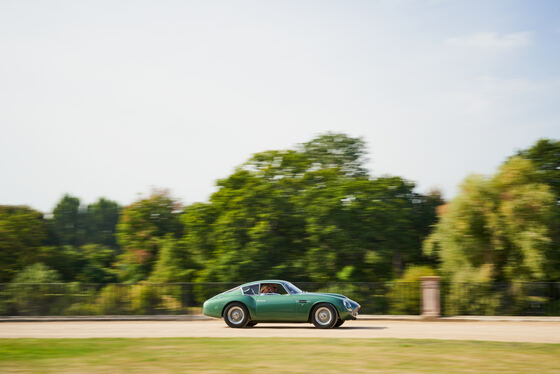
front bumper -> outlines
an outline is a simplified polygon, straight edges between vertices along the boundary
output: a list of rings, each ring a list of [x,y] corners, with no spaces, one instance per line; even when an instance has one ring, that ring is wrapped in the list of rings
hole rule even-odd
[[[340,313],[340,316],[341,320],[356,320],[361,306],[359,305],[350,311],[346,309],[345,309],[343,313]]]

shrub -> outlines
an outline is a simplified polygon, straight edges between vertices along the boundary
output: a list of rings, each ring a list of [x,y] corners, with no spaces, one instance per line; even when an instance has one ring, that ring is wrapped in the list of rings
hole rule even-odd
[[[81,316],[100,315],[100,309],[97,305],[89,303],[74,303],[69,307],[65,309],[63,314],[69,316]]]
[[[160,304],[162,301],[158,291],[159,291],[157,286],[149,284],[140,284],[132,286],[131,293],[131,312],[135,314],[154,314],[156,310],[161,309]]]
[[[97,299],[97,303],[96,307],[99,313],[103,315],[108,315],[129,314],[129,299],[126,287],[122,287],[118,285],[111,284],[105,287],[101,290]]]
[[[10,314],[19,315],[47,315],[51,314],[53,307],[57,302],[59,291],[53,283],[59,282],[60,278],[58,272],[49,268],[40,262],[27,267],[18,273],[7,287],[6,294],[6,299],[4,309],[10,310]]]

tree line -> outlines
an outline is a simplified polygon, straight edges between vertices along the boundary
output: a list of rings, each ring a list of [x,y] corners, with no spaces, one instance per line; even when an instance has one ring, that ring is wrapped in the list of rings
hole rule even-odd
[[[457,196],[446,203],[437,191],[424,194],[416,192],[414,183],[398,176],[373,177],[366,167],[366,149],[363,139],[328,132],[292,149],[268,151],[254,155],[227,177],[216,182],[218,189],[206,202],[183,205],[166,191],[156,190],[125,207],[103,197],[91,205],[83,205],[78,198],[65,194],[51,214],[46,215],[27,206],[0,206],[0,282],[70,282],[97,283],[245,281],[261,278],[280,278],[295,281],[362,281],[415,280],[422,275],[441,274],[446,280],[463,281],[560,280],[560,141],[541,140],[530,148],[511,155],[493,176],[470,175],[464,181]]]

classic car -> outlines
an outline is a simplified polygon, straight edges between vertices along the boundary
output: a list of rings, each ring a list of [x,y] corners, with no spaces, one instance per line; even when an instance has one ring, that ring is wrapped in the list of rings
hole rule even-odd
[[[281,280],[263,280],[246,283],[217,295],[205,301],[203,305],[203,314],[207,316],[224,319],[227,325],[233,328],[252,327],[258,323],[265,322],[313,323],[315,327],[324,329],[340,327],[347,320],[356,319],[360,307],[358,303],[342,295],[333,293],[318,293],[304,292],[290,282]]]

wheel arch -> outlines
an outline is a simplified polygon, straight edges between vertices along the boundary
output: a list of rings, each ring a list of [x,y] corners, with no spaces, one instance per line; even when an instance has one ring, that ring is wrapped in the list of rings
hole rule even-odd
[[[321,300],[316,302],[311,306],[311,307],[309,311],[307,322],[312,322],[312,316],[316,308],[317,308],[321,305],[327,304],[332,306],[334,309],[336,313],[336,318],[340,320],[340,313],[338,309],[335,304],[329,301]]]
[[[233,303],[238,303],[243,305],[247,310],[249,314],[249,318],[250,320],[254,320],[255,315],[254,306],[244,300],[236,299],[235,300],[227,301],[222,308],[220,315],[223,319],[224,313],[228,306],[232,304]]]
[[[235,303],[243,304],[247,309],[248,310],[249,310],[248,306],[244,303],[240,301],[236,300],[232,300],[226,303],[225,303],[221,311],[221,317],[225,316],[224,315],[224,313],[228,306]]]

